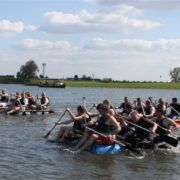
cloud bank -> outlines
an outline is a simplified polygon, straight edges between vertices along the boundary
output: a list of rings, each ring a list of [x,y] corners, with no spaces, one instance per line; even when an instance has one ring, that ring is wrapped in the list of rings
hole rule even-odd
[[[74,13],[52,12],[46,12],[44,15],[44,24],[42,24],[39,28],[39,30],[48,33],[62,34],[87,33],[114,33],[112,32],[121,33],[132,33],[138,31],[147,31],[152,30],[161,26],[163,24],[162,23],[155,21],[153,21],[146,19],[135,17],[140,15],[141,11],[131,6],[121,5],[123,6],[118,6],[111,8],[103,8],[96,12],[89,12],[85,10],[83,10],[78,13]]]

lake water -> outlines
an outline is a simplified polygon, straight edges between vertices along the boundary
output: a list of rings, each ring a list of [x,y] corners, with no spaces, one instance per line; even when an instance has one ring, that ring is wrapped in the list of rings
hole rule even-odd
[[[83,104],[83,97],[86,97],[86,104],[87,108],[91,107],[93,103],[100,102],[105,99],[109,99],[113,105],[117,106],[122,101],[124,96],[129,96],[132,101],[137,97],[141,97],[145,101],[150,95],[155,99],[162,97],[170,102],[172,97],[178,97],[180,100],[180,90],[155,90],[133,89],[100,88],[72,88],[68,87],[64,89],[40,88],[35,86],[13,85],[4,85],[0,84],[0,90],[4,88],[10,93],[17,91],[32,91],[34,95],[39,94],[43,91],[47,93],[50,98],[51,106],[55,113],[50,115],[6,116],[0,113],[0,180],[28,180],[44,180],[67,179],[93,179],[114,180],[118,179],[122,180],[130,178],[133,179],[155,179],[180,180],[180,174],[179,170],[180,164],[180,152],[179,147],[175,150],[168,152],[148,152],[144,159],[139,159],[134,155],[127,154],[115,155],[107,155],[105,156],[95,155],[85,152],[76,156],[65,153],[57,144],[50,143],[42,136],[47,133],[53,126],[60,116],[64,111],[66,106],[69,106],[75,113],[77,105]],[[56,127],[49,138],[54,138],[58,130],[58,127]],[[67,114],[63,119],[68,118]]]

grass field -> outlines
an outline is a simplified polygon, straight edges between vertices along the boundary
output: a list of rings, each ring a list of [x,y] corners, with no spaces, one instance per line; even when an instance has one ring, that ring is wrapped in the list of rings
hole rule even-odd
[[[106,83],[104,82],[100,82],[82,81],[66,81],[66,86],[69,87],[99,87],[116,88],[137,88],[154,89],[180,89],[180,83],[163,83],[159,82],[155,83],[146,83],[140,82],[136,83],[126,82],[128,83],[122,82],[110,82]]]
[[[114,88],[136,88],[153,89],[180,89],[180,83],[176,83],[162,82],[105,82],[81,81],[65,81],[66,87],[97,87]],[[38,80],[33,80],[27,85],[37,85],[41,82]],[[50,84],[52,84],[52,80],[45,80]]]

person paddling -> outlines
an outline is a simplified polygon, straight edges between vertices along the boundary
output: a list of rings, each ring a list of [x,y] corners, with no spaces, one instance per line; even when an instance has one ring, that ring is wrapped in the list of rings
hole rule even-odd
[[[4,89],[2,89],[2,93],[0,95],[1,96],[0,101],[0,109],[2,109],[6,107],[9,100],[9,96],[7,91]]]
[[[77,131],[82,133],[85,129],[84,125],[86,122],[84,121],[87,121],[87,123],[90,119],[90,117],[86,114],[85,113],[86,110],[85,109],[83,106],[79,105],[78,107],[77,105],[77,113],[76,115],[70,110],[71,109],[67,107],[66,111],[68,112],[71,118],[72,119],[64,121],[56,124],[61,125],[65,124],[66,126],[61,126],[61,127],[55,139],[56,142],[60,142],[59,143],[64,141],[65,137],[66,137],[71,134],[74,133],[78,132]],[[69,123],[73,123],[73,126],[67,126],[66,124],[71,124]]]
[[[145,112],[144,116],[148,118],[152,118],[153,117],[155,112],[155,108],[150,100],[149,99],[147,100],[146,101],[144,109],[144,113]]]
[[[159,108],[156,108],[154,116],[155,117],[151,120],[154,122],[158,124],[159,126],[156,132],[157,133],[159,134],[170,133],[172,128],[177,128],[178,126],[173,120],[165,116],[164,113],[163,109]]]
[[[172,128],[177,128],[178,126],[173,120],[167,117],[165,117],[164,112],[164,110],[163,109],[159,107],[160,108],[156,108],[154,116],[154,118],[152,118],[152,121],[156,123],[157,123],[158,126],[156,130],[156,133],[160,135],[155,137],[157,138],[154,139],[154,148],[167,148],[169,147],[165,141],[164,142],[163,135],[167,135],[171,133]]]
[[[154,139],[155,136],[154,135],[156,131],[157,127],[157,124],[154,122],[144,117],[136,111],[135,110],[131,112],[130,117],[130,122],[138,126],[134,126],[135,130],[133,136],[131,134],[131,137],[128,137],[128,141],[132,144],[133,147],[139,147],[150,148],[152,146]],[[143,128],[150,130],[151,133],[148,132],[143,130]],[[141,127],[143,127],[142,128],[138,128]]]
[[[103,136],[95,133],[95,132],[88,129],[89,130],[85,131],[81,139],[78,143],[73,152],[76,153],[78,153],[89,148],[95,141],[98,141],[98,143],[109,145],[113,144],[115,139],[116,139],[116,135],[121,129],[120,125],[118,123],[114,117],[115,116],[110,115],[110,111],[108,106],[102,105],[99,110],[100,114],[100,117],[98,118],[96,126],[93,129],[98,132],[104,134],[106,137]]]
[[[37,110],[48,110],[49,108],[48,109],[49,103],[49,99],[44,91],[43,93],[42,91],[41,96],[42,97],[38,98],[38,95],[37,98],[38,99],[40,99],[40,104],[37,105]]]
[[[12,114],[17,113],[21,110],[25,111],[27,108],[28,102],[28,98],[27,100],[26,96],[24,92],[22,94],[21,92],[21,97],[19,100],[19,93],[16,93],[16,97],[14,101],[14,107],[10,110],[7,111],[6,114]]]
[[[171,109],[171,111],[169,115],[167,116],[173,119],[175,119],[179,117],[180,113],[180,102],[179,104],[177,98],[174,97],[173,99],[172,97],[172,101],[170,105],[169,106]]]

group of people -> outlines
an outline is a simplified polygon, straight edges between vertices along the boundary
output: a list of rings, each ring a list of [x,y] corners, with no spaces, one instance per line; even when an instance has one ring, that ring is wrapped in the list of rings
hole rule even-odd
[[[31,92],[21,92],[21,93],[17,91],[16,93],[12,94],[10,94],[10,98],[8,92],[4,89],[3,89],[1,94],[0,95],[0,109],[4,109],[6,114],[13,114],[18,112],[22,110],[23,111],[28,110],[32,111],[37,110],[46,110],[50,109],[48,107],[50,103],[49,99],[46,94],[45,92],[42,92],[40,97],[37,96],[39,95],[34,96]]]
[[[180,105],[177,101],[177,98],[173,98],[170,105],[171,109],[171,112],[169,116],[166,115],[167,111],[167,104],[161,97],[156,105],[152,100],[152,98],[148,98],[143,104],[141,98],[137,98],[137,100],[132,103],[130,102],[128,97],[124,97],[124,102],[120,104],[120,106],[116,108],[112,107],[109,101],[105,100],[101,103],[94,105],[96,107],[97,113],[88,112],[83,106],[79,105],[77,108],[77,114],[74,114],[68,107],[66,110],[70,116],[71,119],[57,123],[58,125],[62,125],[55,139],[55,141],[60,143],[64,142],[65,138],[75,133],[81,134],[81,138],[76,145],[73,150],[74,153],[78,152],[78,153],[89,148],[93,143],[97,143],[109,145],[114,143],[117,139],[124,144],[128,143],[134,148],[155,148],[166,147],[166,143],[164,143],[164,140],[161,135],[169,135],[173,128],[177,128],[178,126],[172,118],[178,117],[180,110]],[[73,126],[66,125],[73,122]],[[117,109],[123,109],[120,113]]]

